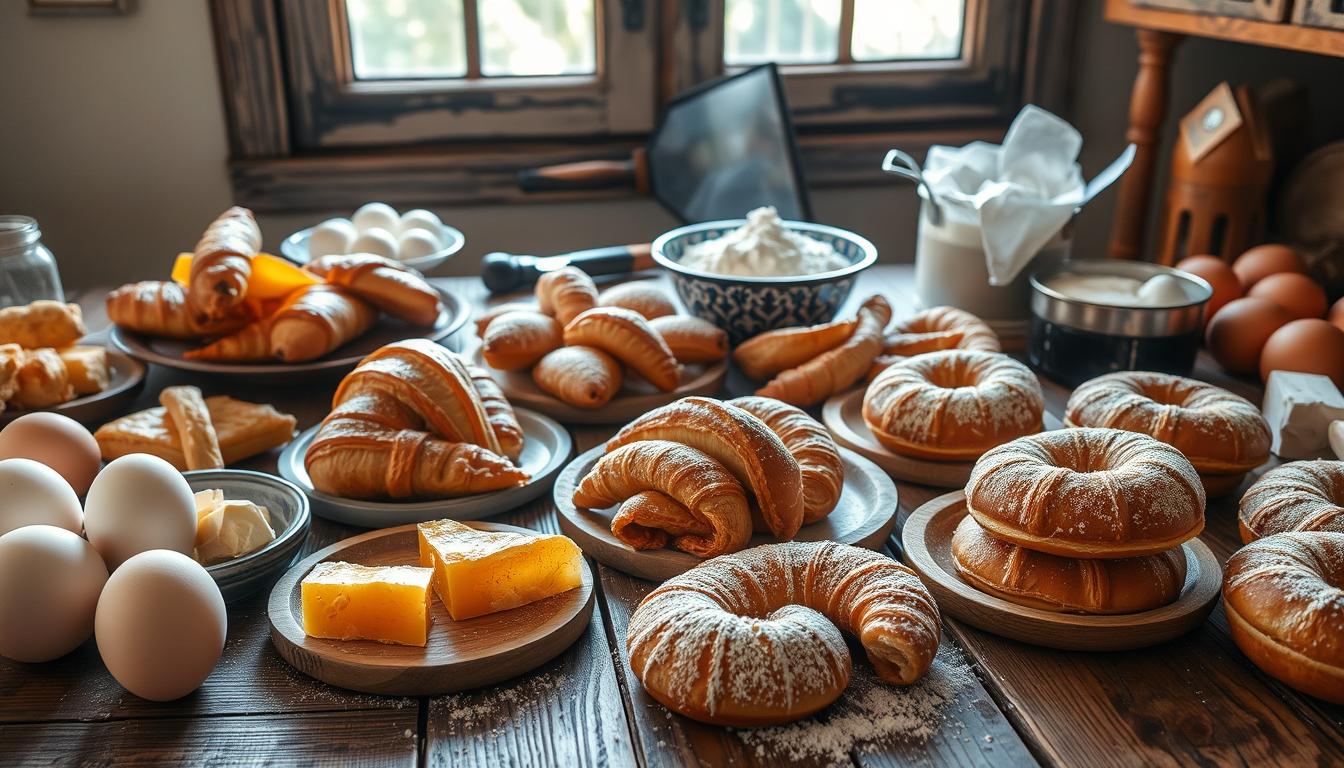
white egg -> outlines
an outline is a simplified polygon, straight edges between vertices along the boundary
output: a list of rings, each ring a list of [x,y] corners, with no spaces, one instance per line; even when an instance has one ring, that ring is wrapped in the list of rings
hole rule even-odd
[[[349,253],[369,253],[389,258],[396,258],[398,247],[397,238],[387,230],[379,227],[361,232],[351,245]]]
[[[74,532],[47,525],[32,525],[0,536],[0,655],[21,662],[44,662],[64,656],[86,641],[93,632],[96,606],[109,574],[95,548]]]
[[[423,229],[416,228],[405,231],[400,235],[396,257],[403,261],[425,257],[442,249],[441,241],[433,233]]]
[[[313,228],[308,240],[308,254],[310,259],[314,259],[329,255],[343,255],[348,253],[351,245],[357,237],[357,232],[352,222],[343,218],[333,218],[325,221]]]
[[[227,631],[226,608],[220,590],[205,568],[186,555],[169,550],[151,550],[134,555],[111,574],[96,605],[95,634],[98,650],[107,669],[124,688],[137,696],[154,701],[170,701],[193,692],[208,678],[222,653]]]
[[[114,571],[124,562],[137,553],[155,549],[169,549],[189,555],[193,552],[197,521],[193,492],[182,474],[165,460],[148,454],[131,454],[114,460],[105,467],[94,480],[85,501],[84,518],[86,536],[102,556],[109,569]]]
[[[437,235],[442,231],[442,223],[439,217],[432,212],[425,209],[413,209],[401,215],[399,224],[398,233],[404,233],[417,228],[426,230]]]
[[[83,529],[83,517],[78,498],[69,483],[54,469],[30,459],[14,458],[0,461],[0,536],[27,525],[50,525],[78,533]]]
[[[352,216],[352,221],[356,229],[361,233],[376,228],[394,232],[399,229],[400,217],[395,209],[385,203],[377,202],[371,202],[360,207]]]

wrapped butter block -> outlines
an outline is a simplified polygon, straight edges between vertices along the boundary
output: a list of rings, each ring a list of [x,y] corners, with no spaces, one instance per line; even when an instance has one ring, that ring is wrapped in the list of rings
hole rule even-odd
[[[1323,375],[1275,370],[1269,375],[1262,411],[1272,431],[1272,452],[1284,459],[1316,458],[1329,448],[1328,432],[1332,421],[1344,419],[1344,397],[1330,379]]]

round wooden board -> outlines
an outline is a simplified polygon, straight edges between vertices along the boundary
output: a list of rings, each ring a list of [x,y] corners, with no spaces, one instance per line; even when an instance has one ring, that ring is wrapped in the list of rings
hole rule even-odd
[[[439,288],[444,308],[432,328],[415,327],[384,315],[366,332],[319,359],[301,363],[262,362],[258,363],[234,363],[214,361],[187,360],[182,356],[187,350],[202,346],[199,342],[150,337],[113,326],[109,335],[111,346],[145,362],[190,372],[254,378],[277,377],[293,378],[295,374],[336,373],[351,370],[368,354],[389,343],[410,338],[424,338],[434,341],[445,340],[465,324],[471,312],[470,303]]]
[[[369,501],[337,497],[315,490],[304,465],[304,457],[319,427],[307,429],[285,447],[278,461],[280,475],[296,485],[311,499],[313,515],[348,525],[375,528],[449,518],[461,521],[477,519],[501,513],[525,504],[542,495],[569,458],[573,449],[572,439],[564,427],[543,415],[519,408],[514,410],[524,434],[523,451],[518,465],[532,476],[527,483],[518,487],[463,497],[412,502]]]
[[[432,628],[425,648],[356,640],[344,641],[308,637],[303,630],[300,582],[319,561],[344,561],[367,565],[418,565],[417,535],[414,524],[362,534],[326,547],[301,561],[282,576],[270,593],[268,608],[272,643],[283,659],[301,672],[331,685],[374,694],[405,696],[438,695],[502,682],[541,666],[568,648],[588,627],[593,607],[593,575],[584,560],[582,586],[518,608],[462,621],[453,621],[436,595],[431,598]],[[534,532],[508,525],[474,522],[470,526],[485,530]]]
[[[588,554],[604,564],[638,577],[660,582],[681,574],[704,561],[689,554],[671,549],[637,551],[611,534],[610,525],[616,507],[605,510],[578,510],[572,501],[575,488],[604,451],[604,446],[597,446],[580,455],[563,470],[555,483],[553,492],[561,529]],[[878,467],[853,452],[841,448],[846,481],[836,509],[823,521],[802,527],[794,541],[833,541],[874,549],[884,546],[894,525],[898,503],[897,489],[890,478]],[[757,546],[776,542],[772,535],[756,533],[748,546]]]
[[[107,354],[109,380],[108,387],[101,392],[76,398],[48,408],[32,409],[7,408],[0,415],[0,427],[28,413],[44,411],[58,413],[88,426],[98,426],[124,413],[125,407],[134,400],[143,386],[146,374],[146,366],[135,358],[115,348],[108,347]]]
[[[537,411],[566,424],[624,424],[652,410],[687,396],[696,395],[714,396],[719,392],[728,368],[726,360],[710,365],[683,365],[681,385],[673,392],[661,392],[647,382],[628,371],[622,388],[613,399],[599,409],[576,408],[561,401],[537,387],[529,371],[501,371],[491,368],[484,361],[479,343],[475,343],[470,353],[473,362],[489,372],[499,385],[511,403]]]
[[[822,421],[839,444],[858,453],[876,464],[894,478],[923,485],[945,488],[964,488],[976,462],[944,462],[924,460],[899,455],[891,451],[876,440],[862,418],[862,403],[865,389],[861,387],[834,396],[826,401],[822,410]],[[1043,417],[1045,430],[1061,429],[1064,425],[1048,411]]]
[[[987,632],[1036,645],[1069,650],[1100,651],[1126,650],[1151,646],[1183,635],[1201,624],[1213,609],[1220,593],[1222,575],[1217,557],[1197,537],[1182,546],[1188,563],[1186,581],[1178,601],[1158,609],[1128,615],[1088,615],[1053,612],[1022,606],[982,592],[959,578],[951,552],[951,536],[966,512],[964,491],[957,491],[934,498],[914,511],[903,525],[901,541],[906,563],[917,572],[943,612]]]

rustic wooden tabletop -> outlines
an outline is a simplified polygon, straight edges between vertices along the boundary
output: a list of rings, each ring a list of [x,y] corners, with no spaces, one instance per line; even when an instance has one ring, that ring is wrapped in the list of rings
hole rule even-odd
[[[104,669],[92,640],[66,658],[37,666],[0,660],[0,765],[250,764],[499,766],[504,765],[900,765],[1337,765],[1344,764],[1344,708],[1297,694],[1253,667],[1233,644],[1220,606],[1203,626],[1175,641],[1137,651],[1114,653],[1062,652],[1006,640],[949,619],[933,682],[861,700],[858,684],[825,716],[782,729],[739,731],[701,725],[670,713],[645,694],[629,670],[623,638],[631,611],[654,585],[594,563],[599,579],[598,605],[589,630],[563,655],[522,678],[488,689],[434,698],[385,698],[351,693],[312,680],[283,662],[269,643],[265,593],[230,608],[228,639],[219,665],[201,689],[179,702],[150,703],[125,692]],[[337,379],[308,380],[280,386],[223,378],[190,378],[207,393],[272,403],[309,428],[324,416]],[[850,302],[880,290],[902,314],[912,312],[910,267],[886,266],[867,271]],[[1210,504],[1203,539],[1224,562],[1239,546],[1235,516],[1237,494]],[[490,519],[558,533],[549,497]],[[1195,375],[1258,401],[1259,383],[1231,378],[1202,358]],[[361,531],[315,518],[305,554]],[[153,367],[136,408],[153,406],[162,387],[188,380],[187,376]],[[944,491],[900,482],[900,518]],[[487,297],[476,279],[448,279],[441,283],[481,306]],[[102,290],[81,296],[91,329],[105,327]],[[1048,410],[1061,416],[1069,390],[1043,380]],[[577,452],[608,438],[611,429],[576,428]],[[247,462],[243,467],[274,472],[275,454]],[[859,680],[867,663],[855,655]]]

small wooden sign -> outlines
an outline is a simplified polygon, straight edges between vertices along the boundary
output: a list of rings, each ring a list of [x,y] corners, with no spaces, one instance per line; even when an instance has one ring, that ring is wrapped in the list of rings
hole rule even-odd
[[[1182,118],[1179,125],[1181,138],[1185,142],[1190,159],[1196,163],[1210,151],[1240,128],[1244,121],[1233,93],[1226,81],[1216,87],[1190,112]]]

